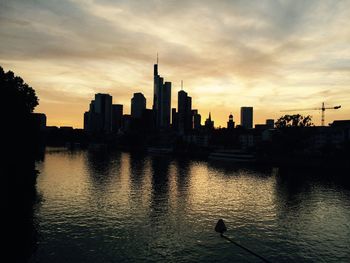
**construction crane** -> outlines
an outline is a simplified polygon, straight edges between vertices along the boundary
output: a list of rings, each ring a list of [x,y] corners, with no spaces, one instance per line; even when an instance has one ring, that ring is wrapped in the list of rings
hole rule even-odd
[[[329,109],[340,109],[341,107],[341,105],[329,107],[325,107],[325,103],[323,102],[322,101],[322,106],[319,108],[311,108],[297,109],[283,110],[282,112],[296,111],[300,111],[317,110],[321,110],[322,112],[321,125],[324,126],[325,120],[325,111]]]

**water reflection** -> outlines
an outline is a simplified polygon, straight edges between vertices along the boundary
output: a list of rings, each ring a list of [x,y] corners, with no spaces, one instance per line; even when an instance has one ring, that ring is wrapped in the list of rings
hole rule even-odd
[[[104,148],[96,149],[87,151],[87,158],[86,162],[87,166],[87,170],[89,174],[93,184],[95,184],[97,189],[103,188],[107,187],[110,182],[110,178],[112,174],[111,172],[112,166],[120,166],[120,161],[121,153],[112,153]],[[120,167],[116,167],[117,169]]]
[[[150,208],[150,214],[151,220],[157,218],[161,216],[165,216],[168,210],[169,206],[169,193],[170,189],[169,176],[169,168],[171,160],[167,157],[157,156],[151,156],[151,168],[152,188]]]
[[[331,261],[335,259],[342,261],[350,259],[346,247],[350,247],[350,242],[347,238],[350,234],[350,197],[349,190],[334,183],[304,175],[299,171],[287,172],[273,168],[226,165],[222,163],[212,163],[167,157],[103,151],[82,151],[77,153],[57,152],[47,154],[41,170],[38,186],[44,197],[41,209],[36,210],[36,216],[40,222],[40,236],[39,247],[33,261],[53,262],[72,261],[76,262],[135,261],[182,261],[211,262],[246,261],[255,262],[245,252],[232,247],[217,236],[213,229],[218,218],[224,218],[229,229],[227,234],[272,261],[282,262],[324,260]]]
[[[129,171],[131,182],[131,188],[136,190],[137,191],[141,191],[143,187],[144,181],[145,171],[147,171],[146,167],[147,163],[147,160],[145,155],[140,153],[130,153],[129,157],[130,159],[130,167]]]

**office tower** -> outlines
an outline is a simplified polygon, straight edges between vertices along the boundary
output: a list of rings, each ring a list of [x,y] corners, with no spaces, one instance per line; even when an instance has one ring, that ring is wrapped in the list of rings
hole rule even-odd
[[[102,132],[107,133],[111,132],[111,125],[112,117],[111,119],[112,107],[112,98],[109,94],[105,94],[99,93],[95,95],[95,101],[94,105],[95,113],[99,115],[100,120],[99,121],[99,126],[98,131]]]
[[[171,82],[165,82],[163,86],[162,92],[161,95],[161,111],[160,109],[161,115],[160,124],[160,128],[167,129],[170,127],[170,122],[171,102]]]
[[[178,113],[176,112],[176,108],[172,108],[172,117],[171,115],[172,121],[171,125],[173,130],[177,130],[178,128]]]
[[[187,102],[188,104],[187,98],[187,94],[185,91],[181,90],[178,93],[178,132],[179,130],[180,134],[184,134],[185,132],[186,121],[187,107]]]
[[[185,131],[189,131],[193,129],[193,124],[192,107],[192,98],[188,96],[187,99],[186,111],[185,124]]]
[[[84,113],[84,128],[87,132],[98,133],[108,133],[112,131],[112,97],[108,94],[103,94],[99,93],[95,95],[95,100],[92,100],[90,104],[89,111]]]
[[[253,127],[253,107],[241,107],[241,126],[247,129],[252,129]]]
[[[193,129],[198,130],[201,128],[201,116],[198,112],[198,110],[194,109],[196,110],[192,110],[193,127]]]
[[[113,104],[112,107],[112,132],[118,132],[122,125],[123,109],[123,105],[119,104]]]
[[[192,98],[188,96],[188,95],[184,90],[180,90],[178,93],[178,121],[178,130],[180,134],[183,134],[193,129],[193,123],[192,102]]]
[[[146,99],[142,93],[134,93],[133,97],[131,100],[131,117],[135,119],[141,119],[143,113],[146,108]]]
[[[229,130],[233,130],[235,126],[235,122],[233,121],[233,117],[232,112],[229,116],[229,121],[227,123],[227,129]]]
[[[168,129],[170,126],[170,119],[171,97],[171,82],[165,82],[164,84],[164,80],[158,73],[158,57],[157,59],[157,64],[154,65],[154,89],[153,106],[152,108],[154,113],[155,119],[155,127],[158,129]]]
[[[266,121],[266,125],[268,129],[273,129],[274,127],[274,119],[267,119]]]

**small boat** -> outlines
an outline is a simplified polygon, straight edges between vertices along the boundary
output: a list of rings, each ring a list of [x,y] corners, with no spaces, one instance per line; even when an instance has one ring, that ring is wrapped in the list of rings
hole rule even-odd
[[[256,160],[256,158],[254,154],[246,152],[239,150],[219,150],[211,153],[208,158],[212,160],[221,160],[225,161],[242,162],[255,162]]]

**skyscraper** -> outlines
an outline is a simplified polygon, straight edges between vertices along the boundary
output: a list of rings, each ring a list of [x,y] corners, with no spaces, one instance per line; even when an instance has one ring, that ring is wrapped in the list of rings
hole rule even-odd
[[[247,129],[252,129],[253,127],[253,107],[241,107],[241,126]]]
[[[187,94],[185,91],[181,90],[178,93],[178,121],[178,130],[180,134],[184,134],[185,132],[186,123],[187,105]]]
[[[192,98],[188,96],[188,95],[184,90],[180,90],[178,93],[178,130],[180,134],[183,134],[193,129],[192,102]]]
[[[186,111],[185,126],[185,130],[188,131],[192,130],[193,128],[193,123],[192,106],[192,98],[188,96],[187,99]]]
[[[197,109],[193,109],[195,110],[192,110],[193,125],[193,129],[198,130],[201,128],[201,115],[199,114]]]
[[[169,129],[170,125],[171,91],[171,82],[165,82],[164,84],[164,80],[158,73],[158,57],[157,60],[157,64],[154,65],[154,91],[153,106],[152,108],[154,113],[155,119],[155,127],[158,129]]]
[[[89,111],[84,114],[84,129],[89,132],[98,133],[108,133],[112,131],[112,97],[108,94],[103,94],[99,93],[95,95],[95,100],[91,100]]]
[[[146,99],[142,93],[134,93],[133,97],[131,100],[131,117],[135,119],[139,119],[141,118],[143,113],[146,108]]]
[[[162,89],[161,96],[161,111],[160,109],[161,114],[160,127],[166,129],[167,129],[170,127],[170,123],[171,103],[171,82],[165,82]]]
[[[112,117],[111,119],[112,107],[112,98],[109,94],[105,94],[99,93],[95,95],[95,113],[99,114],[100,119],[101,117],[99,130],[106,133],[111,132],[111,125]]]
[[[172,121],[171,125],[172,123],[172,128],[173,130],[177,130],[178,128],[178,113],[176,112],[176,108],[172,108]]]

